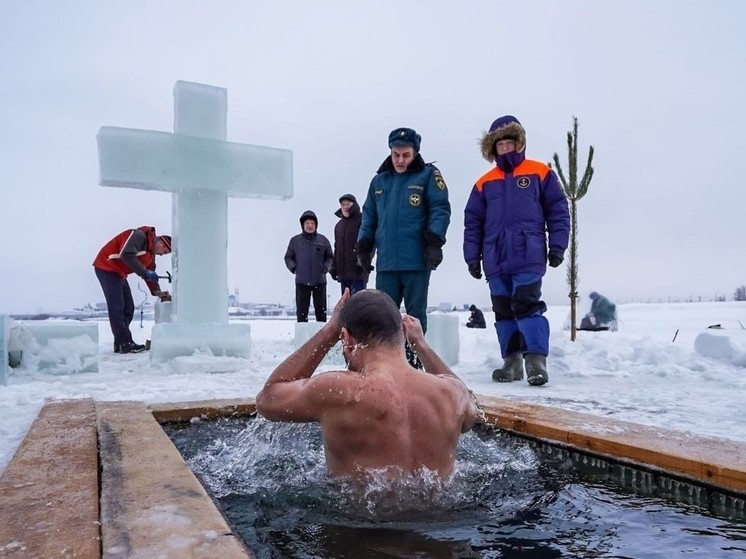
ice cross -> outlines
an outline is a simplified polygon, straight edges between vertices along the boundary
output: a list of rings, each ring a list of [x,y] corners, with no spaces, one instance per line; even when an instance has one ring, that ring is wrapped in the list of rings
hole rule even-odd
[[[292,166],[292,150],[227,142],[227,89],[177,80],[174,88],[174,133],[102,126],[97,136],[101,185],[172,192],[172,230],[174,250],[172,260],[174,305],[173,312],[176,324],[228,324],[227,283],[227,196],[287,199],[293,195]]]

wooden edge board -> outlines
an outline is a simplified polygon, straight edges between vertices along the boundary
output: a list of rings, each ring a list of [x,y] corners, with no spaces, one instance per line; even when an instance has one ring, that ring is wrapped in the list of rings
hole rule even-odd
[[[99,489],[96,421],[93,399],[47,401],[42,408],[0,479],[0,557],[41,559],[55,557],[100,558]]]
[[[96,402],[96,411],[99,431],[101,472],[101,527],[103,558],[144,557],[175,558],[250,558],[251,556],[232,532],[224,518],[171,441],[143,402]]]
[[[186,422],[193,418],[210,419],[221,417],[246,416],[254,414],[256,410],[254,399],[218,399],[216,400],[199,401],[159,404],[152,404],[147,407],[159,423]]]
[[[699,436],[673,430],[655,427],[547,406],[491,397],[479,397],[480,402],[490,423],[506,431],[541,440],[558,443],[585,453],[627,461],[662,470],[668,473],[742,494],[746,493],[746,444],[726,439]]]

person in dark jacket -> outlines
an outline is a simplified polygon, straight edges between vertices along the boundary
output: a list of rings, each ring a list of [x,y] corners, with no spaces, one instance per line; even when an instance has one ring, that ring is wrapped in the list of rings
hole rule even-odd
[[[171,250],[171,237],[167,235],[157,235],[154,226],[142,226],[138,228],[124,230],[107,242],[99,251],[93,263],[94,270],[104,293],[110,326],[114,337],[114,353],[137,353],[146,350],[146,345],[134,343],[129,327],[134,315],[135,308],[130,287],[127,278],[133,272],[144,279],[153,296],[157,296],[162,300],[170,300],[170,295],[166,290],[161,292],[156,271],[155,256],[169,254]]]
[[[569,239],[570,219],[567,200],[556,175],[546,164],[525,158],[526,136],[524,128],[514,116],[508,115],[496,119],[481,140],[482,157],[497,165],[476,181],[465,208],[463,253],[470,274],[477,279],[482,278],[482,264],[488,282],[496,321],[495,325],[504,365],[493,372],[493,380],[504,382],[523,379],[524,356],[528,384],[543,385],[548,381],[546,359],[549,349],[549,323],[543,315],[547,307],[541,299],[541,288],[546,266],[557,267],[562,263]]]
[[[339,199],[340,207],[334,214],[340,219],[335,226],[334,235],[334,260],[330,270],[330,274],[333,280],[340,282],[342,294],[349,287],[351,295],[367,288],[368,272],[362,269],[358,263],[355,251],[355,246],[361,222],[361,212],[355,196],[351,194],[344,194]]]
[[[469,328],[486,329],[486,323],[484,315],[482,311],[473,304],[469,308],[471,314],[468,320],[466,326]]]
[[[592,302],[590,310],[583,318],[580,325],[579,330],[588,330],[592,331],[599,330],[617,330],[617,322],[616,305],[606,297],[594,291],[588,295]]]
[[[332,266],[333,260],[332,248],[328,239],[317,232],[318,222],[316,214],[308,209],[300,217],[302,233],[294,236],[290,240],[284,259],[286,266],[291,273],[295,274],[296,296],[296,310],[297,322],[308,322],[309,305],[312,297],[317,322],[326,322],[326,275]]]
[[[414,129],[398,127],[389,134],[388,143],[390,154],[381,165],[371,182],[363,208],[361,225],[356,249],[361,267],[368,272],[373,270],[372,260],[374,248],[376,252],[376,288],[388,294],[398,307],[404,301],[407,314],[418,318],[425,332],[427,328],[427,301],[431,271],[435,270],[443,258],[442,247],[445,243],[451,212],[446,184],[440,172],[434,165],[426,163],[420,154],[421,137]]]

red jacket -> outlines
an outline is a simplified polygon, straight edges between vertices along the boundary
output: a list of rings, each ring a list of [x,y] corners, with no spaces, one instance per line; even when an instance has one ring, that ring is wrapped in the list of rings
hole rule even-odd
[[[106,271],[116,273],[124,280],[130,273],[135,273],[142,278],[146,270],[155,270],[155,258],[153,252],[153,248],[156,236],[155,228],[151,226],[142,226],[136,229],[128,229],[118,234],[104,245],[99,252],[93,262],[93,267]],[[156,282],[146,282],[152,293],[156,292],[160,289]]]

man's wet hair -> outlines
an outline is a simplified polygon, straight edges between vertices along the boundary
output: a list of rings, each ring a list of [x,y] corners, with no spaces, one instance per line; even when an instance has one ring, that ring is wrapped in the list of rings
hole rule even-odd
[[[390,296],[382,291],[371,289],[356,292],[343,307],[340,317],[340,325],[345,328],[359,343],[370,344],[400,345],[404,343],[401,314]]]

